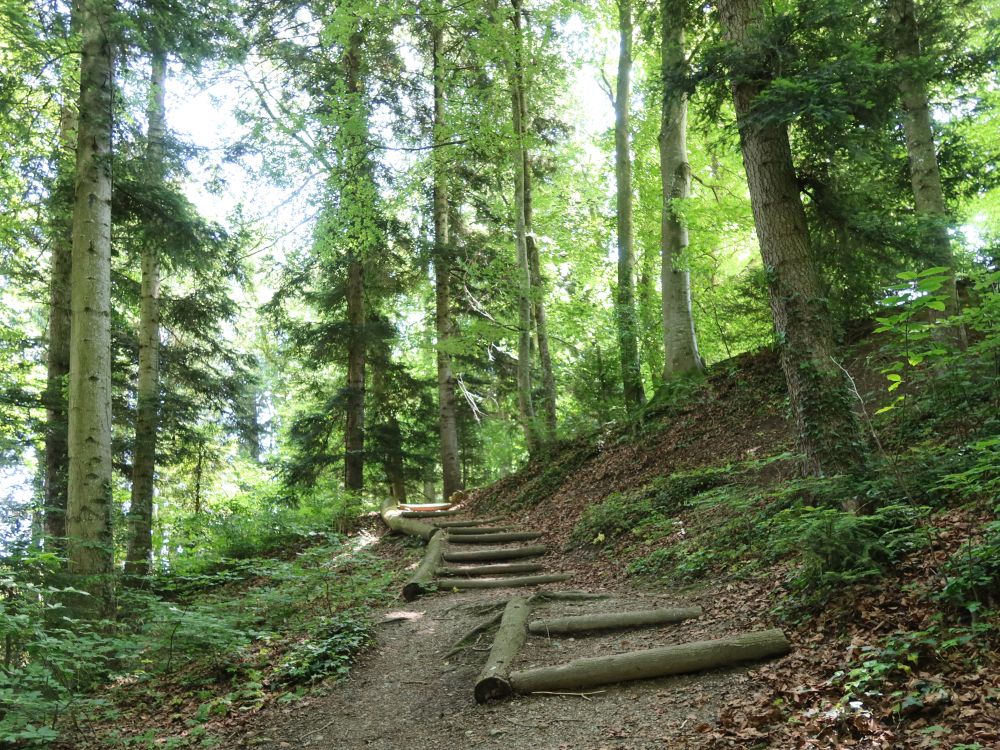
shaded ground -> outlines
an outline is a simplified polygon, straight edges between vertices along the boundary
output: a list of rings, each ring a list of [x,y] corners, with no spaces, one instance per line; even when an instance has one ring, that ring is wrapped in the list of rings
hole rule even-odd
[[[750,682],[746,669],[740,668],[606,687],[587,695],[535,695],[483,706],[477,705],[472,695],[476,677],[485,662],[492,635],[485,635],[471,648],[445,661],[452,644],[487,616],[481,607],[507,599],[513,590],[440,593],[377,613],[381,621],[377,645],[356,665],[348,679],[321,695],[314,695],[293,706],[264,710],[225,739],[221,747],[271,750],[292,747],[354,749],[441,748],[626,749],[690,747],[728,704],[745,693]],[[623,652],[721,636],[766,625],[761,617],[746,616],[747,608],[733,606],[737,591],[719,590],[679,597],[616,586],[609,599],[584,602],[552,602],[539,605],[535,612],[564,614],[697,604],[705,610],[704,618],[675,625],[557,639],[532,636],[519,657],[517,667],[554,664],[580,657]],[[545,557],[548,568],[560,569],[558,555]],[[574,571],[574,579],[589,577],[585,566]]]

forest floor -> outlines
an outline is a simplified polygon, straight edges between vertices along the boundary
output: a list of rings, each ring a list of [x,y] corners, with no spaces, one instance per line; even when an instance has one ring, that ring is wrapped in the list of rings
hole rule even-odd
[[[454,642],[488,616],[480,609],[511,596],[512,589],[486,592],[442,592],[380,612],[377,645],[358,661],[348,679],[295,705],[262,712],[230,734],[222,747],[269,750],[293,747],[393,750],[400,748],[510,748],[599,750],[693,747],[725,707],[746,693],[750,680],[744,667],[604,687],[578,695],[534,695],[480,706],[473,700],[473,687],[487,657],[489,635],[460,654],[446,658]],[[609,654],[724,636],[765,626],[765,618],[749,616],[746,608],[733,606],[738,595],[733,585],[676,595],[619,585],[584,587],[608,593],[609,599],[581,602],[556,601],[538,605],[532,612],[569,614],[698,604],[706,611],[703,618],[669,626],[563,638],[531,637],[517,659],[517,667],[550,665],[582,657]],[[576,574],[573,581],[553,589],[573,588],[592,576],[585,566],[567,570]],[[561,569],[559,556],[544,558],[552,570]]]
[[[849,546],[875,527],[852,527],[853,516],[839,512],[830,484],[804,484],[796,470],[782,378],[775,353],[766,351],[724,362],[699,382],[648,408],[645,420],[561,445],[544,458],[473,494],[467,504],[476,517],[499,516],[520,530],[539,530],[550,551],[542,560],[548,572],[572,572],[571,581],[548,588],[606,592],[609,600],[541,604],[550,612],[611,611],[662,605],[698,605],[703,617],[664,627],[555,639],[530,637],[515,667],[556,664],[575,658],[713,638],[779,626],[792,642],[792,653],[780,659],[723,670],[604,687],[584,695],[535,695],[477,706],[472,688],[487,657],[490,635],[456,656],[445,658],[455,641],[488,616],[481,608],[525,589],[435,593],[408,604],[396,601],[373,613],[377,642],[359,657],[347,677],[316,686],[295,701],[267,700],[261,707],[210,720],[211,748],[276,750],[286,748],[375,749],[492,748],[567,750],[863,748],[873,750],[986,750],[1000,747],[1000,624],[996,620],[996,592],[971,590],[958,603],[946,601],[941,592],[964,574],[955,561],[975,572],[977,550],[1000,549],[986,530],[996,526],[995,499],[978,490],[959,497],[926,490],[952,470],[974,436],[963,412],[924,437],[883,433],[883,446],[897,451],[892,481],[871,487],[902,520],[868,538],[897,549],[874,572],[842,567],[830,586],[816,555],[839,555],[838,538]],[[845,363],[871,415],[887,399],[876,346],[869,343]],[[386,534],[375,514],[362,524],[381,538],[368,548],[403,579],[421,558],[421,547]],[[895,485],[906,485],[935,507],[923,507]],[[929,420],[914,411],[910,423],[924,430]],[[820,521],[831,518],[829,541]],[[773,547],[783,533],[791,545]],[[799,533],[808,521],[819,532]],[[966,604],[982,604],[982,617]]]

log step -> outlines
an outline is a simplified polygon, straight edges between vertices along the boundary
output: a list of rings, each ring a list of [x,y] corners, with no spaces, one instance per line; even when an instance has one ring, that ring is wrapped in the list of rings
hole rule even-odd
[[[499,517],[490,517],[492,518],[459,520],[442,520],[434,521],[433,525],[439,528],[446,528],[450,529],[455,528],[479,526],[483,526],[496,523],[503,519]]]
[[[452,527],[448,528],[448,532],[453,535],[473,535],[482,534],[503,533],[509,531],[508,527],[494,526],[472,526],[470,527]]]
[[[423,559],[414,574],[404,586],[402,592],[404,600],[412,601],[428,591],[432,585],[432,580],[436,573],[441,560],[442,550],[448,538],[448,533],[443,530],[438,530],[432,536],[426,547]]]
[[[542,635],[559,634],[569,634],[596,630],[676,623],[688,619],[697,618],[702,615],[702,609],[698,607],[666,608],[639,611],[598,613],[533,620],[528,626],[529,633]]]
[[[586,689],[606,684],[695,672],[781,656],[791,651],[790,643],[780,629],[751,632],[727,638],[676,645],[608,656],[583,658],[552,667],[542,667],[510,673],[509,680],[511,692],[521,694],[544,691],[565,691]],[[495,693],[490,697],[506,697]]]
[[[438,569],[438,576],[481,576],[532,573],[543,571],[544,566],[537,563],[512,563],[508,564],[501,564],[459,567],[442,567]]]
[[[530,586],[567,581],[571,578],[571,574],[542,574],[544,575],[490,579],[439,578],[435,581],[439,589],[483,589]]]
[[[464,509],[455,509],[453,510],[431,511],[413,511],[401,510],[400,513],[403,518],[419,518],[428,520],[451,516],[466,512]]]
[[[471,534],[453,537],[448,541],[455,544],[489,544],[522,541],[528,541],[538,539],[543,535],[539,532],[505,532],[501,533]]]
[[[483,562],[497,560],[521,559],[530,557],[534,557],[546,554],[548,548],[544,545],[534,545],[530,546],[516,547],[487,550],[463,551],[445,551],[442,556],[443,560],[449,562]]]

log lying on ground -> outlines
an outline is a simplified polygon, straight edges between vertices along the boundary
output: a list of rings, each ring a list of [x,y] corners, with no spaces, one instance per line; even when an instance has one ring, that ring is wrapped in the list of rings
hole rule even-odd
[[[510,563],[478,566],[456,567],[439,567],[437,573],[441,576],[469,576],[494,575],[503,575],[519,573],[533,573],[542,571],[544,566],[537,563]]]
[[[499,560],[519,559],[544,555],[547,551],[547,547],[543,545],[535,545],[526,547],[504,548],[489,550],[461,551],[445,551],[442,558],[448,562],[479,562]]]
[[[400,512],[404,518],[412,518],[435,519],[443,517],[457,515],[466,511],[460,508],[458,509],[435,511],[415,511],[401,510]]]
[[[527,623],[531,608],[527,598],[513,598],[506,606],[485,667],[478,676],[474,691],[476,701],[482,703],[492,698],[510,695],[511,691],[508,680],[514,660],[527,639]]]
[[[477,519],[455,520],[439,520],[431,522],[437,527],[442,528],[454,528],[471,527],[496,523],[502,520],[500,517],[489,517],[491,518]]]
[[[572,576],[568,574],[542,574],[544,575],[490,579],[439,578],[435,580],[439,589],[482,589],[529,586],[568,581]]]
[[[381,503],[380,514],[387,527],[396,532],[429,540],[439,530],[430,524],[410,519],[405,511],[400,511],[394,499],[388,498]]]
[[[503,533],[471,534],[458,537],[454,537],[450,540],[452,543],[465,544],[489,544],[522,541],[528,541],[536,539],[542,536],[540,532],[505,532]]]
[[[560,691],[584,689],[606,684],[695,672],[784,655],[790,651],[790,644],[781,631],[775,629],[748,633],[716,640],[689,643],[609,656],[585,658],[552,667],[542,667],[510,673],[509,682],[513,693],[524,694],[542,691]]]
[[[433,580],[439,569],[444,545],[448,539],[448,533],[443,530],[436,530],[427,545],[423,559],[414,574],[404,586],[402,592],[405,601],[412,601],[428,591],[433,585]]]
[[[702,614],[702,609],[698,607],[671,608],[626,612],[613,612],[588,614],[533,620],[528,627],[529,633],[545,635],[552,634],[569,634],[597,630],[676,623],[688,619],[699,618]]]
[[[450,533],[457,535],[474,535],[500,533],[508,532],[510,528],[499,526],[474,526],[470,527],[452,527],[448,529]]]
[[[566,590],[568,591],[544,591],[534,594],[531,598],[531,602],[540,601],[581,601],[609,599],[611,594],[586,592],[582,591]]]

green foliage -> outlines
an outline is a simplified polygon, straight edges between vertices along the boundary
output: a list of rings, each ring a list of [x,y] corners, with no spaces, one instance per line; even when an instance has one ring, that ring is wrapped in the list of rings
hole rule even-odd
[[[936,598],[952,607],[961,608],[969,612],[975,621],[987,609],[995,609],[1000,606],[1000,521],[995,520],[985,525],[982,541],[975,543],[970,539],[948,562],[943,571],[945,583]]]
[[[655,520],[658,516],[648,498],[626,494],[614,493],[601,502],[590,505],[586,508],[574,527],[571,536],[571,541],[579,545],[587,544],[600,545],[618,538],[642,524]]]
[[[374,631],[372,621],[364,610],[353,609],[340,612],[331,617],[322,619],[308,634],[307,639],[289,652],[278,669],[278,678],[289,684],[315,681],[331,676],[342,677],[347,674],[354,656],[374,642]]]

